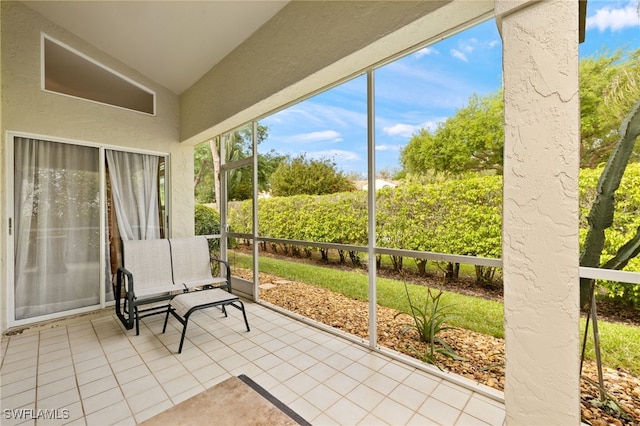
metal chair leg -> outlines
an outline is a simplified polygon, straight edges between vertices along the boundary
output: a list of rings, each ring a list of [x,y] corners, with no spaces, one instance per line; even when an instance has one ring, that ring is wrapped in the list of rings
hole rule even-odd
[[[247,318],[246,313],[243,302],[241,301],[239,301],[241,308],[241,309],[245,323],[247,330],[248,333],[250,330],[250,329]]]
[[[182,350],[185,337],[186,333],[187,326],[188,322],[188,317],[189,316],[185,317],[183,329],[180,342],[178,353],[180,354]]]
[[[162,332],[163,334],[165,333],[168,322],[169,316],[171,312],[171,307],[169,306],[166,313],[164,323]]]

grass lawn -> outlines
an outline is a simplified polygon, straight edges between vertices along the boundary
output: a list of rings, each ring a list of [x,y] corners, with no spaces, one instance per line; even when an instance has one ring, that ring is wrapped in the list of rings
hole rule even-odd
[[[352,298],[368,300],[368,277],[365,272],[357,270],[348,271],[267,257],[259,257],[259,267],[261,272],[278,276],[290,280],[325,288]],[[442,299],[443,304],[452,306],[451,312],[456,316],[450,323],[455,326],[502,338],[504,337],[504,319],[502,303],[446,291]],[[623,324],[599,321],[601,345],[603,363],[612,368],[624,368],[640,376],[640,328]],[[384,278],[377,278],[377,304],[402,311],[408,311],[409,306],[403,281]],[[411,284],[407,284],[412,299],[419,304],[423,302],[427,291],[426,287]],[[252,265],[252,257],[236,252],[231,260],[234,266],[251,269]],[[594,358],[591,331],[586,353],[590,358]],[[581,320],[581,336],[584,331],[585,320]]]

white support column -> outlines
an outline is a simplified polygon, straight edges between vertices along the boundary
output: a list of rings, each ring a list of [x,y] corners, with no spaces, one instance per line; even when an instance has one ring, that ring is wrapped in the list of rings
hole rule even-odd
[[[578,192],[579,152],[578,34],[578,1],[548,0],[538,2],[523,0],[495,0],[495,11],[503,41],[503,56],[505,119],[504,199],[503,210],[503,250],[506,351],[506,377],[505,396],[507,423],[532,425],[579,424],[579,335]]]

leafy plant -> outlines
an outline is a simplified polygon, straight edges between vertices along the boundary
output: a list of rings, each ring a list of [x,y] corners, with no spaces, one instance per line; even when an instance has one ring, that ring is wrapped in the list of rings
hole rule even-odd
[[[406,325],[401,332],[405,333],[411,330],[415,330],[419,335],[422,342],[426,343],[426,348],[422,357],[425,362],[436,365],[436,358],[438,354],[454,359],[461,360],[465,360],[456,354],[454,349],[438,336],[442,331],[455,328],[445,324],[451,317],[448,313],[450,306],[440,304],[443,293],[441,289],[437,294],[428,288],[424,303],[421,307],[414,303],[412,299],[406,283],[405,284],[405,290],[409,304],[410,312],[399,312],[395,317],[402,315],[407,315],[414,319],[412,323]],[[411,348],[417,352],[419,352],[416,348]]]
[[[609,269],[622,269],[635,257],[640,253],[640,226],[632,238],[619,249],[614,258],[601,265],[601,256],[606,240],[606,230],[613,225],[616,201],[615,197],[634,149],[635,142],[640,134],[640,100],[638,100],[633,107],[621,125],[619,132],[620,137],[599,179],[595,198],[588,217],[589,227],[580,261],[580,266],[598,267]],[[589,301],[589,279],[581,279],[580,304],[584,307]]]
[[[220,233],[220,220],[218,211],[208,206],[195,203],[194,220],[195,223],[194,230],[194,235],[214,235]],[[219,239],[209,239],[209,248],[212,253],[217,253],[219,250]]]
[[[627,421],[632,421],[627,411],[614,396],[601,387],[598,383],[583,375],[580,377],[586,382],[599,390],[604,397],[599,400],[591,400],[591,404],[594,406],[602,409],[615,417],[621,418]]]
[[[494,171],[501,175],[503,164],[504,129],[504,111],[502,89],[481,97],[476,94],[471,95],[464,106],[433,129],[420,129],[408,142],[401,152],[402,173],[424,175],[431,179],[435,175],[459,175],[471,171]],[[632,51],[599,52],[595,55],[581,59],[579,64],[580,84],[579,88],[581,132],[580,138],[581,168],[593,168],[607,160],[616,144],[617,136],[616,130],[640,93],[640,48]],[[633,155],[637,159],[638,151]]]
[[[271,188],[273,196],[288,196],[304,194],[316,195],[337,193],[340,192],[353,191],[355,188],[351,180],[338,169],[334,161],[325,158],[319,159],[308,159],[304,153],[294,158],[287,158],[282,160],[271,176]]]

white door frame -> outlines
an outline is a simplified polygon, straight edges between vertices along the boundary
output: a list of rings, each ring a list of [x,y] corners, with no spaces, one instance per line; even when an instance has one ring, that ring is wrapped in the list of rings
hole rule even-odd
[[[6,241],[6,259],[7,263],[6,274],[6,319],[8,328],[15,327],[97,310],[114,305],[113,301],[106,301],[105,283],[106,279],[106,254],[104,248],[106,244],[106,186],[105,163],[105,150],[112,150],[150,155],[154,155],[165,158],[165,196],[166,212],[170,211],[170,197],[167,190],[170,177],[170,153],[137,149],[124,146],[102,144],[86,141],[15,131],[7,131],[5,139],[6,143],[6,150],[5,179],[7,190],[7,199],[6,212],[10,228]],[[29,138],[48,141],[97,148],[99,149],[100,197],[100,245],[102,249],[100,253],[100,268],[99,277],[100,283],[99,304],[20,320],[15,320],[15,253],[14,249],[15,239],[15,226],[14,211],[15,205],[14,182],[14,145],[16,137]]]

